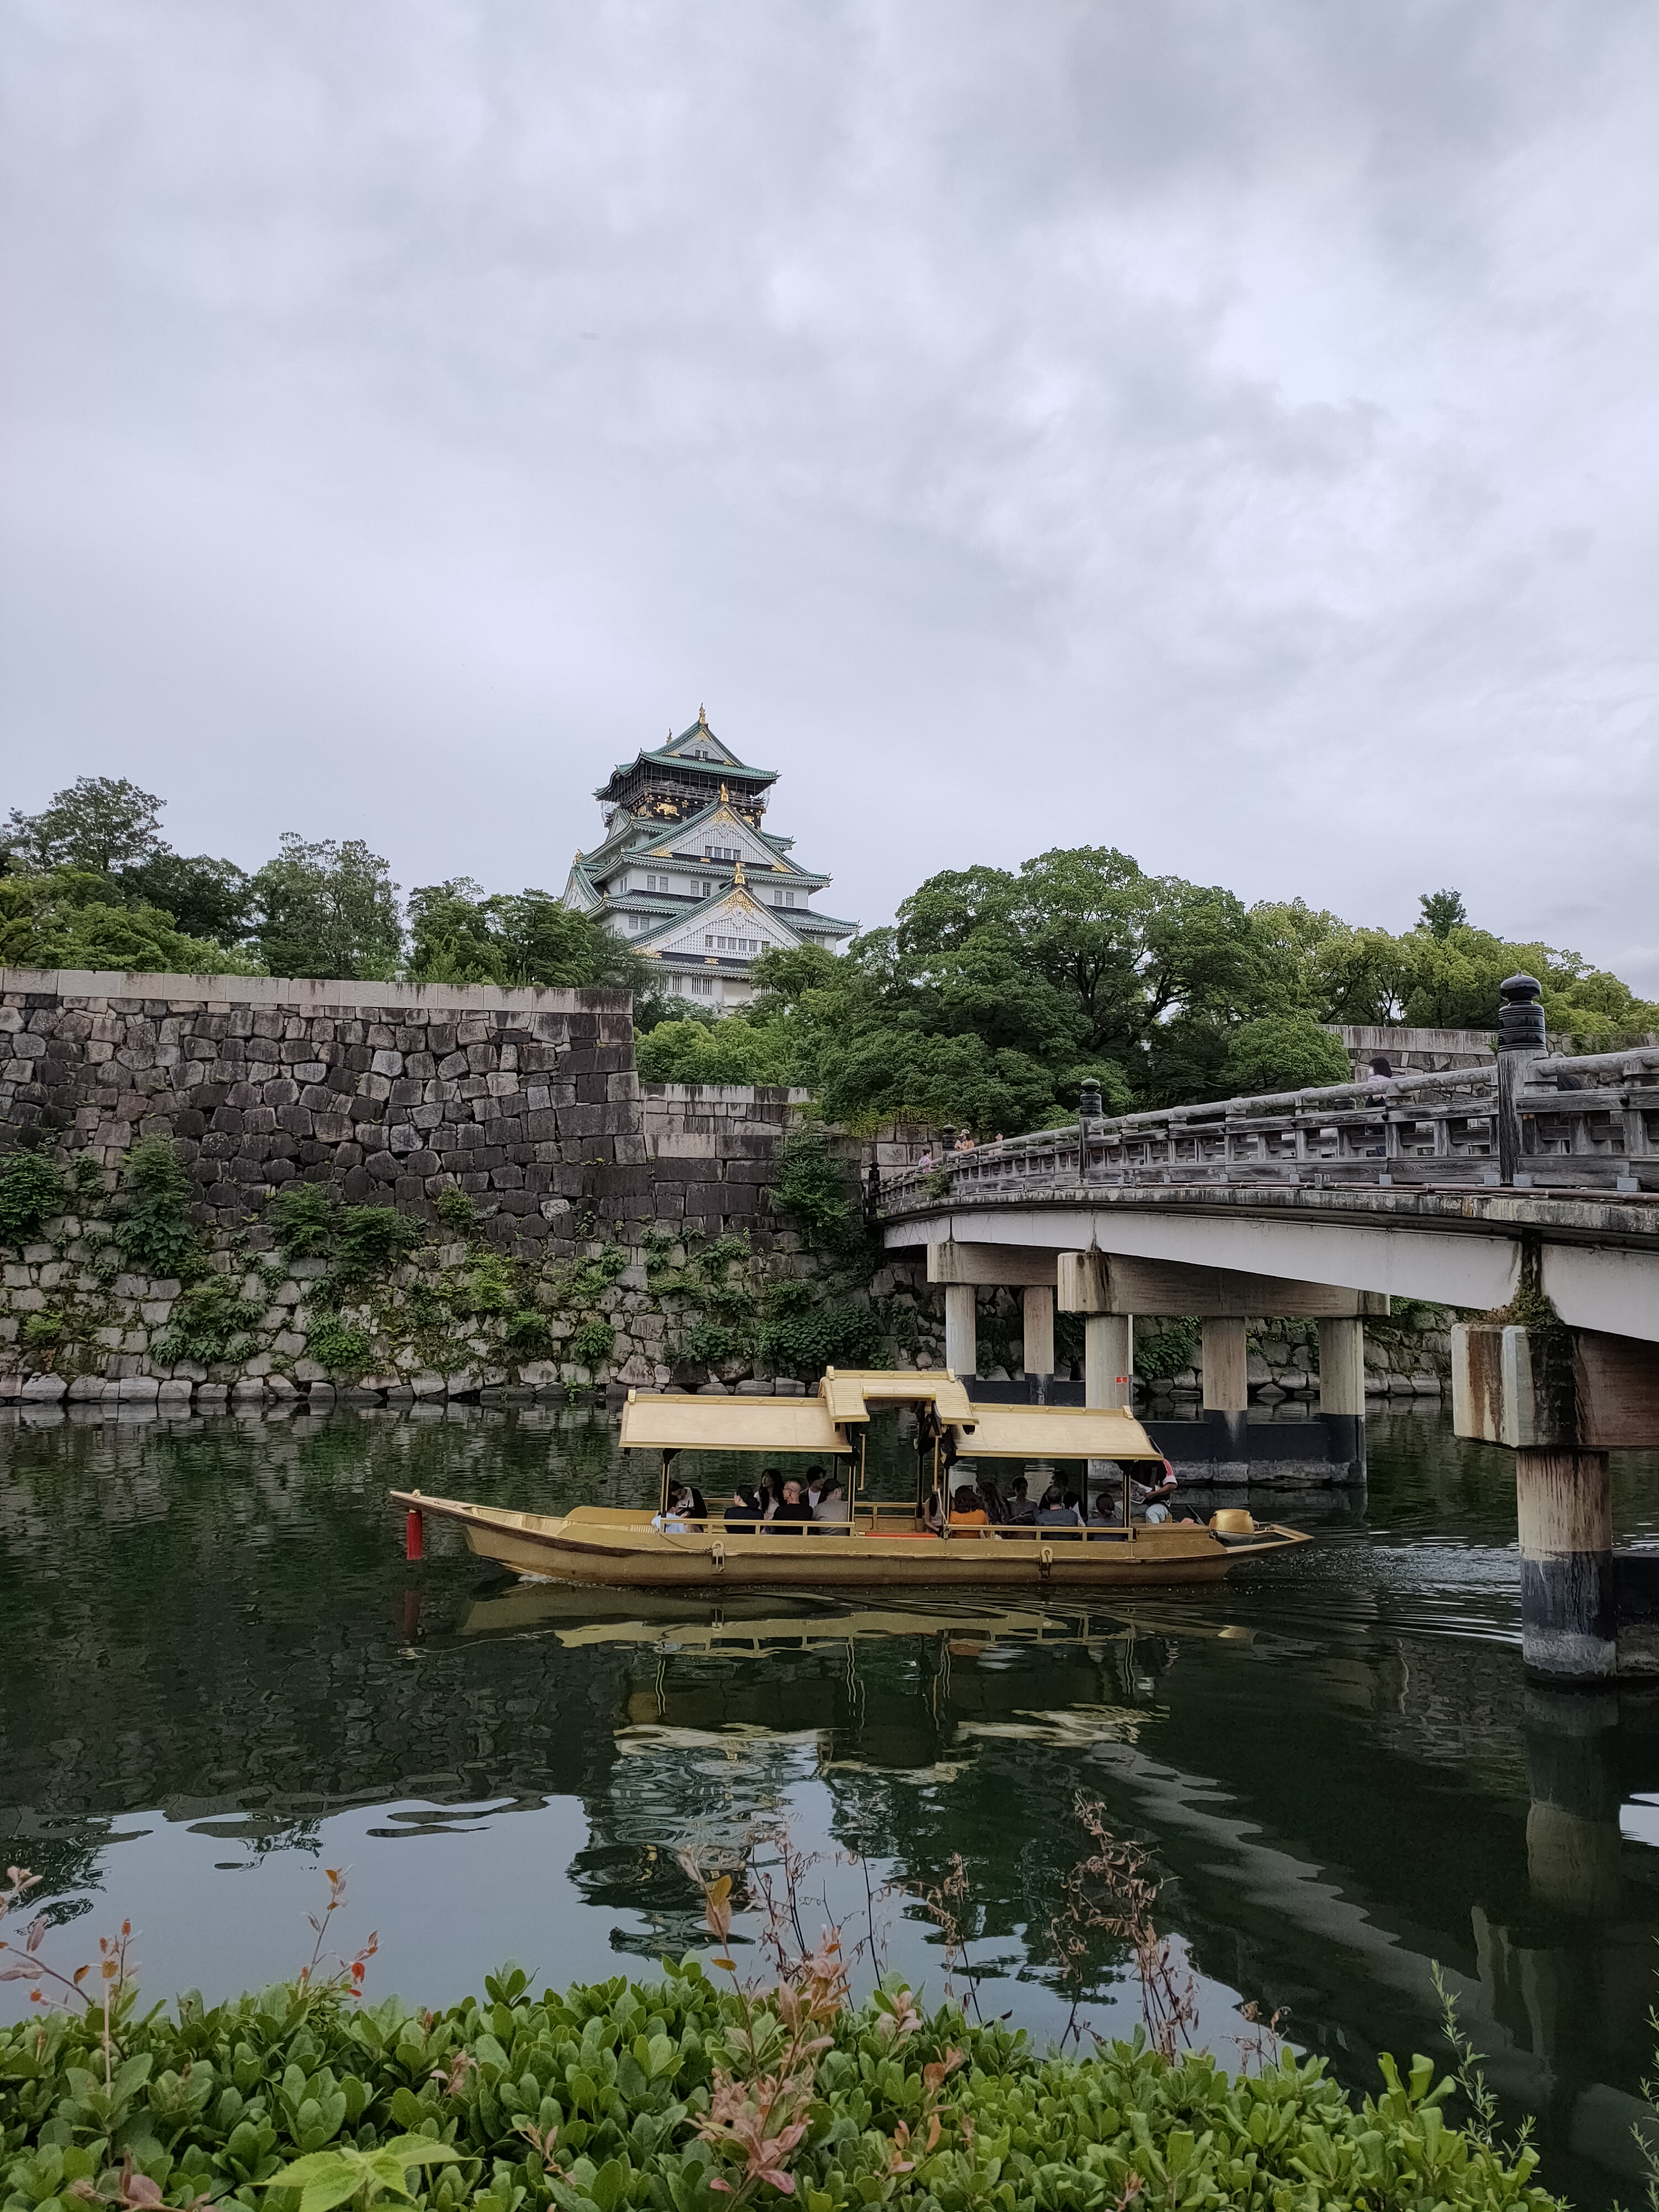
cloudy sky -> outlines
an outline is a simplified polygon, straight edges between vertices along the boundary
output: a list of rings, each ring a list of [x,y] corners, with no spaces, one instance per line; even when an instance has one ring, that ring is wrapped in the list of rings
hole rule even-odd
[[[783,778],[770,821],[836,878],[830,909],[875,922],[927,872],[1085,842],[1118,844],[1150,866],[1404,927],[1422,890],[1455,884],[1488,927],[1570,945],[1659,991],[1654,890],[1659,15],[1649,0],[0,0],[0,283],[3,283],[3,803],[33,806],[77,772],[131,775],[167,797],[173,842],[257,864],[283,830],[370,838],[406,886],[464,872],[495,888],[560,884],[573,848],[599,842],[593,785],[695,714]]]

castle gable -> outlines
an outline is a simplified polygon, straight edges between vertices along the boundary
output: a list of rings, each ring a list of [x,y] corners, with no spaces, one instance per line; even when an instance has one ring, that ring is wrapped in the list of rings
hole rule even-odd
[[[789,948],[802,941],[786,917],[763,905],[743,887],[736,886],[714,895],[687,916],[678,918],[649,938],[649,950],[661,956],[715,962],[750,961],[763,951]]]
[[[739,817],[726,799],[705,808],[649,847],[649,857],[677,860],[697,866],[714,860],[730,865],[740,860],[746,866],[771,872],[780,867],[779,855],[758,831]]]

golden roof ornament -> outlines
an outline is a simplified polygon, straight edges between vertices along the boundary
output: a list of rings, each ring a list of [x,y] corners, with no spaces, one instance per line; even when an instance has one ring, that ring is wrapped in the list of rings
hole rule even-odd
[[[744,887],[745,880],[744,864],[740,858],[734,862],[734,875],[733,878],[734,887],[740,888]]]

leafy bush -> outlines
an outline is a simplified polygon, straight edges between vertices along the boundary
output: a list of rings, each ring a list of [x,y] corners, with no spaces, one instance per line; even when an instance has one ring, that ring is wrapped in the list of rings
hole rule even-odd
[[[519,1275],[513,1263],[499,1253],[486,1251],[477,1256],[465,1279],[451,1296],[454,1312],[463,1316],[485,1316],[514,1311],[520,1304]]]
[[[19,1245],[28,1240],[53,1213],[62,1211],[66,1201],[64,1176],[59,1165],[44,1152],[31,1146],[20,1146],[7,1153],[0,1164],[0,1242]]]
[[[828,1365],[870,1368],[890,1364],[885,1348],[886,1332],[881,1307],[868,1302],[819,1302],[811,1285],[787,1279],[773,1285],[766,1298],[758,1335],[759,1356],[777,1371],[810,1381]]]
[[[1109,2042],[1079,2057],[1046,2057],[1003,2024],[975,2025],[948,2007],[926,2017],[900,1987],[811,2023],[799,2131],[764,2125],[768,2058],[803,2044],[769,2003],[720,1990],[690,1960],[641,1984],[621,1978],[534,1996],[518,1968],[486,1978],[483,1996],[438,2011],[350,2003],[336,1984],[279,1985],[209,2008],[195,1994],[142,2014],[128,1982],[114,1985],[107,2071],[102,2004],[40,2014],[0,2032],[0,2184],[10,2207],[224,2203],[261,2212],[408,2191],[430,2212],[710,2212],[777,2197],[754,2169],[760,2154],[801,2212],[856,2212],[878,2203],[928,2212],[1158,2206],[1181,2212],[1347,2212],[1347,2208],[1443,2208],[1443,2212],[1555,2212],[1556,2200],[1532,2184],[1538,2154],[1497,2148],[1479,2124],[1459,2129],[1444,2114],[1454,2086],[1419,2057],[1404,2077],[1385,2057],[1380,2096],[1351,2099],[1313,2058],[1234,2077],[1203,2052],[1170,2061],[1143,2043]]]
[[[307,1347],[310,1357],[333,1374],[360,1375],[368,1365],[372,1349],[370,1338],[363,1329],[342,1324],[335,1318],[319,1321],[308,1333]]]
[[[70,1334],[69,1324],[62,1313],[49,1309],[28,1315],[23,1322],[21,1334],[23,1347],[33,1352],[50,1356],[61,1347]]]
[[[629,1252],[621,1245],[607,1243],[599,1254],[582,1257],[574,1263],[565,1288],[569,1301],[577,1305],[592,1302],[620,1277],[629,1264]]]
[[[850,1256],[861,1250],[866,1242],[862,1211],[854,1176],[849,1166],[833,1153],[823,1124],[811,1121],[790,1133],[785,1142],[780,1174],[773,1193],[775,1210],[798,1231],[808,1249]]]
[[[477,1209],[471,1196],[458,1186],[449,1185],[441,1190],[435,1201],[435,1209],[441,1223],[453,1232],[464,1237],[471,1234],[477,1224]]]
[[[338,1228],[341,1209],[325,1185],[298,1181],[283,1187],[268,1206],[264,1218],[280,1250],[289,1257],[311,1256],[331,1250]]]
[[[1190,1365],[1200,1341],[1201,1324],[1195,1317],[1180,1317],[1166,1322],[1156,1335],[1137,1336],[1134,1349],[1134,1371],[1147,1380],[1168,1379]]]
[[[389,1206],[362,1205],[346,1207],[340,1215],[337,1236],[337,1272],[348,1280],[383,1272],[423,1240],[421,1224]]]
[[[514,1358],[522,1361],[546,1357],[550,1343],[547,1316],[536,1309],[529,1308],[517,1310],[510,1316],[503,1328],[503,1344]]]
[[[167,1328],[152,1341],[153,1357],[162,1362],[186,1362],[206,1365],[231,1358],[240,1347],[244,1334],[259,1322],[265,1310],[261,1301],[243,1298],[238,1280],[227,1275],[214,1275],[185,1287],[175,1303]]]
[[[567,1347],[568,1357],[574,1361],[591,1370],[597,1369],[609,1360],[614,1350],[616,1332],[611,1323],[599,1316],[590,1316],[580,1323],[568,1340]]]
[[[187,1278],[200,1267],[198,1236],[190,1217],[191,1184],[173,1141],[165,1136],[143,1138],[128,1152],[122,1173],[127,1212],[113,1231],[114,1241],[122,1255],[137,1272],[158,1277]]]
[[[693,1366],[716,1366],[738,1356],[745,1350],[744,1340],[737,1330],[720,1322],[706,1321],[696,1323],[686,1332],[680,1346],[680,1358]]]

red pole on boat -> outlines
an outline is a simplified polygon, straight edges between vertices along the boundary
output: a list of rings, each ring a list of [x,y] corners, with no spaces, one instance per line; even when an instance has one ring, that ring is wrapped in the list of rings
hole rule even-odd
[[[407,1514],[405,1556],[408,1561],[420,1561],[423,1557],[423,1516],[419,1509],[411,1508]]]

